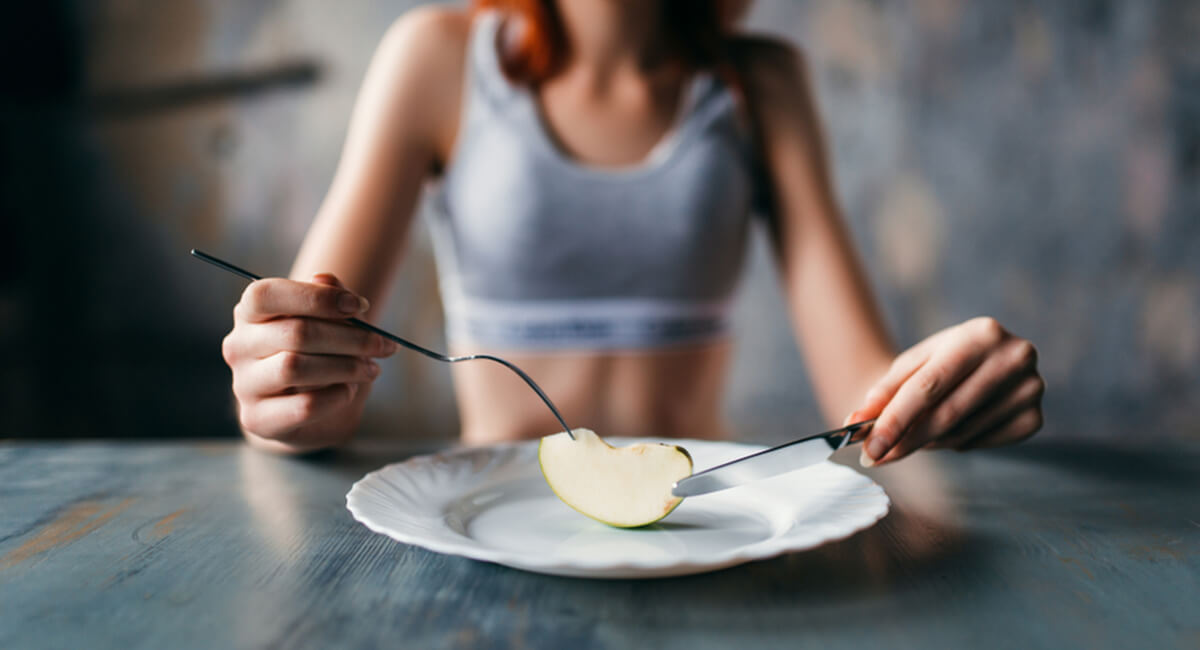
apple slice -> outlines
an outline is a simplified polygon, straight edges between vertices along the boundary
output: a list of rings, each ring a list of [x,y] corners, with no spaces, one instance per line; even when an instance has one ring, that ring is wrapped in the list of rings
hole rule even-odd
[[[625,528],[644,526],[656,522],[669,514],[684,499],[671,495],[672,487],[676,481],[691,475],[693,467],[690,455],[682,447],[660,443],[643,443],[615,449],[589,429],[574,429],[575,440],[562,432],[542,438],[538,452],[540,467],[546,481],[561,500],[579,512],[608,525]]]

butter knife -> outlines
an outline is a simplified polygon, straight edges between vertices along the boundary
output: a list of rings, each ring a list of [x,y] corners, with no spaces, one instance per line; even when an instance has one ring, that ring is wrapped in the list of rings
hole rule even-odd
[[[727,489],[792,471],[827,460],[833,452],[861,439],[859,434],[868,430],[875,420],[871,419],[803,438],[739,458],[694,474],[675,483],[671,494],[678,497],[690,497]]]

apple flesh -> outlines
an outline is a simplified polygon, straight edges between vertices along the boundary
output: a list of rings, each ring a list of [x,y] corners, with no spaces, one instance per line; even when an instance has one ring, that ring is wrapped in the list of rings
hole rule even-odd
[[[590,429],[573,429],[574,441],[565,431],[542,438],[538,453],[542,473],[550,487],[562,501],[579,512],[608,525],[625,528],[640,527],[656,522],[669,514],[683,499],[671,494],[674,482],[691,475],[693,468],[691,456],[682,447],[660,443],[642,443],[620,448],[610,446]]]

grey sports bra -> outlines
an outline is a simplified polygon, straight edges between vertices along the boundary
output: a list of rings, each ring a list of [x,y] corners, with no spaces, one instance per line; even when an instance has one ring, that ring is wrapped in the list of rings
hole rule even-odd
[[[727,334],[729,308],[743,262],[750,213],[756,186],[750,136],[737,114],[733,94],[714,77],[701,73],[690,83],[679,123],[641,164],[613,169],[589,167],[567,157],[546,131],[537,105],[528,88],[511,83],[502,72],[496,45],[501,16],[493,11],[477,16],[470,37],[463,114],[452,159],[434,196],[430,221],[450,342],[476,349],[556,350],[642,349],[710,340]]]

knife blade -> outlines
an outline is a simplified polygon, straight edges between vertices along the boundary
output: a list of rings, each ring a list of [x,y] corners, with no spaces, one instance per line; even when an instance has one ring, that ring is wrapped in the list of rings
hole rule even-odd
[[[678,497],[690,497],[727,489],[792,471],[824,461],[835,451],[856,441],[855,436],[871,427],[875,420],[871,419],[803,438],[733,460],[694,474],[675,483],[671,494]]]

